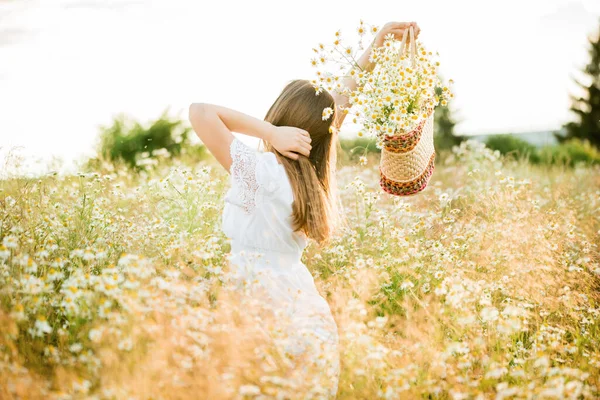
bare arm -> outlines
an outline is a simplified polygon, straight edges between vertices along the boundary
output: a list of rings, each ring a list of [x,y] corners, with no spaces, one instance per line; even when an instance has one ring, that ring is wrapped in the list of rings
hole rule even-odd
[[[310,137],[306,131],[293,127],[277,127],[268,122],[225,107],[202,103],[192,103],[189,108],[189,117],[192,127],[204,144],[222,166],[228,171],[231,165],[230,146],[234,138],[232,132],[238,132],[264,140],[272,144],[275,149],[285,156],[294,159],[298,158],[298,153],[308,156],[311,148],[310,143]]]
[[[336,112],[336,117],[333,123],[336,128],[340,128],[346,116],[345,112],[340,112],[340,106],[345,108],[350,106],[349,101],[349,97],[343,94],[333,91],[332,96],[338,109]],[[373,69],[374,65],[369,60],[374,43],[369,45],[357,61],[357,65],[361,70],[370,71]],[[346,76],[343,80],[343,87],[348,88],[352,93],[357,87],[356,80],[350,76]]]
[[[389,22],[378,32],[374,40],[363,53],[356,62],[357,68],[364,71],[372,71],[374,64],[369,60],[373,48],[377,48],[383,45],[386,34],[394,34],[395,38],[401,40],[405,30],[412,26],[415,32],[416,38],[421,30],[415,22]],[[335,92],[332,95],[335,101],[336,107],[350,107],[348,96]],[[343,86],[353,91],[358,87],[354,77],[348,76],[343,79]],[[333,125],[339,130],[347,114],[343,112],[336,112],[336,119]]]

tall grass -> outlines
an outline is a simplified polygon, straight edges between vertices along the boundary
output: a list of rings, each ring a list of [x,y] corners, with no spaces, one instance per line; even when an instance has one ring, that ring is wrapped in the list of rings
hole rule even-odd
[[[303,258],[331,307],[339,328],[341,369],[338,398],[428,398],[435,399],[502,398],[597,398],[600,370],[599,290],[600,176],[598,167],[537,166],[505,158],[469,140],[439,161],[428,189],[414,197],[392,198],[378,188],[376,166],[343,165],[337,174],[346,220],[333,241],[323,249],[310,245]],[[34,179],[9,178],[0,182],[0,398],[31,398],[166,399],[207,398],[320,398],[330,383],[316,358],[295,359],[281,350],[288,337],[281,329],[287,317],[260,296],[260,287],[242,286],[229,272],[226,255],[230,246],[219,229],[226,176],[208,160],[196,165],[168,162],[138,176],[124,169]]]

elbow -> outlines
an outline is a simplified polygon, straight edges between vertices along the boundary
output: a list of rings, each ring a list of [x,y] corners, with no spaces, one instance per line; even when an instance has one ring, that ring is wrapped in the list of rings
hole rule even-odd
[[[204,103],[192,103],[189,107],[189,113],[188,117],[191,125],[196,134],[202,139],[202,135],[205,130],[203,127],[205,126],[208,119],[209,111],[209,105]]]
[[[206,105],[202,103],[192,103],[189,107],[189,112],[188,116],[191,126],[193,130],[200,139],[203,140],[202,136],[205,130],[203,127],[205,125],[206,117]]]
[[[189,111],[188,116],[191,123],[194,124],[194,122],[199,120],[202,118],[206,111],[206,107],[207,105],[203,103],[192,103],[189,107]]]

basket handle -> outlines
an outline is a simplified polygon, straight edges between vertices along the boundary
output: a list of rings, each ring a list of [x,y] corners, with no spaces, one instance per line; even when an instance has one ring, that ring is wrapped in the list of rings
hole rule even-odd
[[[399,52],[400,59],[404,54],[407,46],[410,48],[410,56],[413,68],[415,67],[416,59],[416,43],[414,35],[414,30],[411,25],[407,31],[405,28],[403,35],[400,48],[400,54]],[[407,38],[408,40],[410,36],[410,40],[407,44]]]

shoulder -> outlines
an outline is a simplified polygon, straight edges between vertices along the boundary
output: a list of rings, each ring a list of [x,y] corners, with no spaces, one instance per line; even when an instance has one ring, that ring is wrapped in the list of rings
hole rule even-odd
[[[280,187],[287,177],[284,167],[279,163],[275,154],[271,152],[262,152],[252,148],[235,137],[231,144],[231,153],[232,163],[230,171],[234,182],[237,182],[252,189],[262,188],[265,192],[274,192]]]
[[[286,175],[284,167],[279,163],[275,154],[271,152],[259,152],[257,156],[256,175],[259,185],[264,188],[265,191],[269,192],[273,192],[280,188],[284,181]]]

